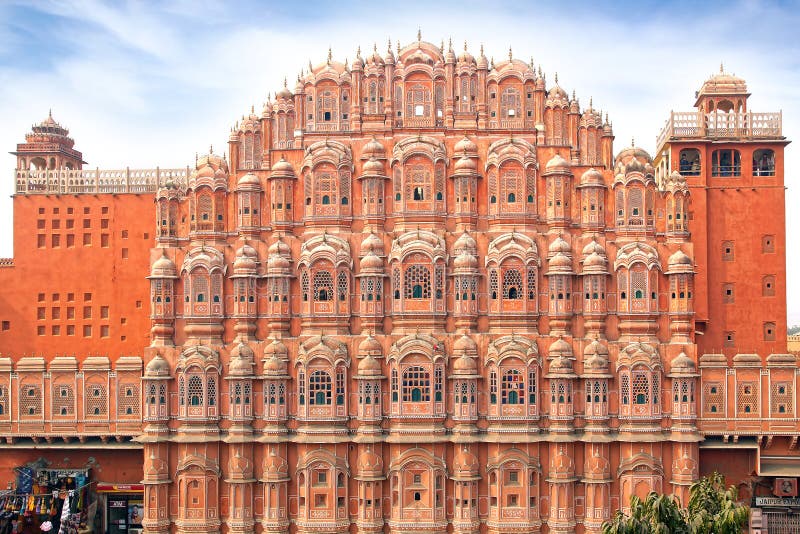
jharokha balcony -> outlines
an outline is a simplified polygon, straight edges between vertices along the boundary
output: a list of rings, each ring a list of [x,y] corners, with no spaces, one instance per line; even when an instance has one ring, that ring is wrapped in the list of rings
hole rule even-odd
[[[127,169],[112,170],[90,169],[37,169],[33,170],[19,169],[15,171],[15,194],[83,194],[106,193],[154,193],[161,187],[171,182],[180,189],[186,188],[190,171],[188,167],[175,169]]]
[[[751,139],[782,138],[782,112],[757,113],[753,112],[717,112],[705,113],[701,111],[673,112],[657,138],[657,147],[659,151],[667,140],[691,138]]]

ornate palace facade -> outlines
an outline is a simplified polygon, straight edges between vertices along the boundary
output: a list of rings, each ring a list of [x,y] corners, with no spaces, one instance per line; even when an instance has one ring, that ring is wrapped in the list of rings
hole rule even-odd
[[[16,255],[0,272],[10,303],[0,338],[0,424],[9,448],[33,442],[46,455],[59,448],[120,449],[104,469],[143,484],[144,532],[398,532],[594,532],[634,495],[672,491],[685,501],[689,485],[707,470],[722,469],[749,494],[768,492],[751,480],[799,476],[796,358],[786,353],[785,243],[781,116],[747,112],[747,88],[742,80],[721,72],[702,84],[694,112],[672,115],[654,157],[634,146],[614,155],[610,121],[512,54],[500,63],[418,41],[343,63],[331,59],[302,73],[293,89],[284,86],[258,115],[252,110],[231,130],[227,155],[207,154],[191,170],[87,171],[66,130],[49,117],[19,147],[15,209]],[[30,451],[17,452],[12,461],[29,460]]]

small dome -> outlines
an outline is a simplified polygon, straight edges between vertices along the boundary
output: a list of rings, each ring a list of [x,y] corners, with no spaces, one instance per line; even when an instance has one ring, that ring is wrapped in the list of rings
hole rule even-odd
[[[374,252],[378,255],[382,255],[384,250],[384,245],[383,241],[380,236],[372,232],[366,236],[361,243],[360,248],[361,253],[365,254],[370,251]]]
[[[476,456],[465,447],[463,447],[455,451],[453,462],[453,472],[456,477],[473,477],[478,476],[480,465]]]
[[[606,255],[605,249],[594,239],[584,247],[582,251],[582,255],[587,256],[593,253],[604,256]]]
[[[462,53],[457,58],[458,63],[463,63],[475,65],[476,63],[475,58],[468,52],[466,48],[466,43],[465,47]]]
[[[573,355],[572,345],[568,342],[560,338],[559,338],[550,345],[548,355],[551,358],[558,357],[558,356],[571,358]]]
[[[670,256],[668,260],[668,266],[669,270],[681,267],[692,267],[692,262],[691,258],[682,251],[678,250]]]
[[[477,374],[477,366],[474,358],[467,355],[466,353],[462,353],[462,355],[453,362],[453,375],[473,375]]]
[[[268,255],[290,255],[291,251],[289,245],[279,238],[272,244],[268,248]]]
[[[596,339],[585,346],[583,353],[585,358],[594,355],[608,356],[609,352],[608,348],[602,343]]]
[[[240,272],[244,271],[253,272],[257,269],[257,265],[256,261],[257,255],[256,250],[252,247],[246,244],[236,251],[236,258],[233,265],[234,272]]]
[[[474,251],[477,247],[477,243],[475,239],[468,233],[464,231],[455,242],[453,246],[454,251]]]
[[[454,260],[454,268],[459,269],[474,269],[478,267],[478,261],[475,255],[469,253],[463,250]]]
[[[465,155],[464,155],[456,161],[454,168],[454,172],[460,174],[469,173],[473,173],[477,171],[477,164],[475,160]]]
[[[379,159],[385,159],[386,155],[386,150],[382,143],[381,143],[373,136],[371,140],[366,143],[362,148],[362,159],[368,159],[372,157]]]
[[[233,360],[241,358],[247,358],[252,359],[254,356],[254,352],[252,348],[248,345],[241,341],[231,349],[230,354],[230,358]]]
[[[292,91],[288,89],[285,79],[283,88],[278,91],[275,97],[279,100],[292,100],[293,96]]]
[[[548,250],[550,254],[554,254],[558,253],[569,254],[571,253],[571,248],[568,242],[564,240],[560,235],[549,245]]]
[[[569,105],[569,98],[565,90],[559,86],[556,78],[556,84],[548,91],[545,103],[546,107],[565,107]]]
[[[361,360],[358,365],[358,374],[361,376],[380,376],[382,371],[380,362],[370,354],[369,354]]]
[[[371,250],[360,260],[360,268],[362,271],[369,272],[383,271],[384,265],[384,261]]]
[[[590,272],[595,271],[605,271],[608,265],[608,262],[606,258],[595,252],[593,252],[588,256],[587,256],[583,263],[583,269]]]
[[[160,354],[156,353],[152,360],[145,366],[145,377],[149,378],[162,377],[170,377],[171,375],[170,365]]]
[[[289,260],[286,256],[279,254],[274,253],[270,254],[267,260],[267,268],[269,271],[282,270],[288,269],[292,266]]]
[[[248,172],[239,179],[237,183],[237,188],[254,189],[261,189],[261,184],[259,179],[254,173]]]
[[[453,345],[453,353],[457,354],[458,353],[464,354],[466,353],[473,354],[477,354],[477,346],[475,342],[472,338],[465,334],[458,338]]]
[[[252,349],[246,345],[241,344],[234,349],[239,348],[239,355],[233,358],[233,350],[232,353],[232,357],[229,364],[229,376],[248,376],[252,375],[253,371]],[[249,351],[250,357],[243,355]]]
[[[568,161],[564,159],[561,155],[557,154],[550,159],[546,165],[546,172],[560,172],[564,174],[569,174],[571,165]]]
[[[271,377],[286,376],[287,374],[287,364],[285,360],[278,358],[276,354],[274,354],[264,361],[264,374]]]
[[[600,173],[596,168],[591,168],[583,173],[581,177],[581,185],[594,185],[603,186],[605,185],[602,173]]]
[[[570,257],[563,253],[559,252],[554,255],[548,260],[548,264],[551,271],[570,271],[572,268],[572,261]]]
[[[357,463],[357,474],[362,477],[379,477],[383,476],[383,460],[371,448],[364,451],[358,456]]]
[[[626,174],[629,173],[636,172],[645,173],[645,165],[636,158],[632,158],[625,166],[625,170]]]
[[[696,370],[696,366],[693,360],[687,356],[684,352],[680,352],[671,362],[670,372],[675,374],[682,373],[694,373]]]
[[[481,50],[480,55],[477,60],[477,68],[483,70],[488,70],[489,66],[489,62],[483,51],[483,47],[481,45]]]
[[[384,166],[379,160],[372,156],[369,160],[364,163],[362,167],[362,176],[384,176]]]
[[[272,342],[264,348],[264,357],[274,356],[273,355],[285,361],[288,357],[288,350],[286,346],[278,339],[274,338]]]
[[[371,335],[367,335],[359,344],[358,349],[358,355],[381,355],[383,351],[382,346],[378,340]]]
[[[478,148],[476,144],[472,141],[465,135],[462,139],[455,144],[453,151],[454,157],[465,154],[476,154]]]
[[[282,177],[284,178],[288,177],[290,178],[295,177],[294,167],[287,161],[282,156],[280,160],[273,165],[271,169],[271,178],[277,178]]]
[[[549,370],[549,374],[571,374],[573,371],[573,367],[572,360],[563,356],[558,356],[550,360]]]
[[[167,257],[162,250],[162,256],[154,262],[151,268],[150,277],[153,278],[177,278],[177,270],[174,262]]]

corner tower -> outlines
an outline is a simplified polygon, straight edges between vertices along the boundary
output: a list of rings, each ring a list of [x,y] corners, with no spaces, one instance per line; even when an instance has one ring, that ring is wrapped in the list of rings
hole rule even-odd
[[[74,149],[74,140],[68,136],[69,130],[54,120],[51,111],[45,120],[36,125],[32,126],[32,131],[26,134],[25,142],[17,144],[17,150],[10,153],[18,157],[16,168],[20,170],[32,170],[81,169],[84,163],[81,152]]]
[[[709,78],[696,93],[695,111],[672,112],[658,139],[654,165],[659,186],[666,187],[672,172],[678,171],[686,180],[691,196],[687,216],[691,221],[691,237],[696,252],[697,280],[695,307],[699,353],[754,353],[765,354],[786,352],[786,312],[785,269],[786,263],[784,161],[784,147],[790,142],[782,135],[782,112],[755,112],[747,110],[749,94],[745,80],[725,72],[721,65],[719,73]]]

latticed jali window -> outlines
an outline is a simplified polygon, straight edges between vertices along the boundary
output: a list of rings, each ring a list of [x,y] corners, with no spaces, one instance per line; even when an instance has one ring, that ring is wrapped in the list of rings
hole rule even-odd
[[[523,298],[522,279],[521,272],[517,269],[509,269],[503,273],[503,299],[518,299]]]
[[[404,402],[430,402],[430,375],[425,369],[419,366],[414,366],[407,369],[403,372],[403,391],[402,393]]]
[[[742,382],[738,384],[737,393],[737,417],[757,417],[759,412],[758,401],[758,388],[756,382]]]
[[[86,387],[86,416],[102,416],[107,414],[108,410],[108,397],[106,388],[104,385],[96,384],[91,384]]]
[[[722,387],[722,382],[706,382],[703,386],[703,412],[707,414],[723,414],[725,411],[725,393]]]
[[[511,369],[504,372],[502,378],[501,403],[514,405],[517,404],[524,404],[525,400],[525,395],[524,374],[516,369]]]
[[[5,417],[8,413],[8,390],[6,386],[0,384],[0,417]]]
[[[66,384],[62,385],[56,385],[53,390],[52,409],[53,416],[70,416],[74,415],[75,398],[73,386]]]
[[[20,416],[23,417],[42,416],[42,392],[40,387],[35,385],[31,385],[22,387],[19,401],[20,407]]]
[[[138,416],[140,413],[140,395],[139,386],[135,384],[120,384],[117,399],[117,410],[119,416]]]
[[[430,269],[422,265],[412,265],[406,268],[404,275],[404,297],[407,299],[427,299],[431,298],[431,290]]]
[[[330,374],[325,371],[317,370],[312,373],[309,377],[309,405],[332,405],[332,382]]]
[[[773,382],[771,385],[771,408],[770,408],[772,415],[782,416],[783,415],[793,413],[793,391],[791,382]]]
[[[191,376],[188,381],[188,387],[187,391],[188,397],[188,405],[193,406],[199,406],[203,405],[204,399],[202,380],[199,376]]]
[[[314,273],[314,301],[328,301],[333,299],[333,278],[331,272],[327,271],[318,271]]]

